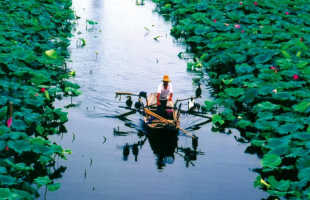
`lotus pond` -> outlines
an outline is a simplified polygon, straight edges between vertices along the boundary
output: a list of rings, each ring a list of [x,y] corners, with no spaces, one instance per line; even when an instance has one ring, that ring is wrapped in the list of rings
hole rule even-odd
[[[273,199],[280,197],[304,200],[308,194],[308,120],[307,57],[307,14],[307,2],[279,4],[272,1],[257,2],[207,1],[191,2],[183,0],[171,1],[114,1],[51,0],[47,1],[1,1],[1,15],[5,15],[0,40],[3,47],[0,55],[1,69],[1,120],[0,197],[10,199],[159,199]],[[116,91],[126,91],[134,93],[155,91],[164,73],[170,75],[175,92],[174,98],[184,98],[193,95],[199,82],[203,83],[203,96],[198,101],[212,118],[213,123],[202,118],[190,116],[181,116],[181,126],[199,138],[198,143],[182,133],[177,136],[159,136],[144,129],[139,114],[121,115],[127,111],[118,107],[125,105],[124,100],[114,99]],[[14,103],[12,126],[7,128],[7,100]]]

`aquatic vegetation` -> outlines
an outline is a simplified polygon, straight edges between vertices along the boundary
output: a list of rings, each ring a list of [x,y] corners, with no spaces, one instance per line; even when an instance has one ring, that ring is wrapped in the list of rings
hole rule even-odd
[[[289,0],[281,1],[268,0],[255,2],[251,0],[236,2],[228,0],[220,1],[159,0],[153,0],[158,6],[157,10],[175,22],[171,32],[176,38],[184,38],[197,58],[204,55],[203,59],[195,60],[187,64],[189,70],[195,70],[201,68],[207,71],[217,99],[211,103],[207,101],[203,109],[209,112],[215,106],[221,108],[219,113],[213,116],[214,130],[222,129],[226,127],[235,127],[240,130],[241,136],[250,141],[250,148],[255,149],[257,154],[262,157],[262,169],[256,169],[260,174],[254,182],[254,187],[259,187],[267,192],[272,196],[284,197],[288,199],[307,199],[310,193],[310,187],[308,183],[310,179],[309,151],[310,98],[309,94],[310,62],[310,56],[308,47],[310,39],[310,3],[304,0],[293,1]]]
[[[71,20],[75,19],[74,13],[70,8],[72,4],[71,0],[58,0],[40,1],[30,0],[24,1],[4,0],[0,2],[1,21],[0,36],[1,51],[0,56],[0,122],[0,152],[1,156],[0,163],[0,199],[34,199],[39,196],[38,189],[44,185],[48,191],[55,191],[59,189],[61,183],[55,183],[53,179],[59,178],[53,172],[55,168],[55,156],[66,159],[66,154],[73,153],[48,140],[48,135],[59,134],[65,130],[64,123],[68,121],[67,114],[59,108],[55,109],[51,104],[64,93],[69,92],[72,97],[82,93],[76,90],[77,85],[64,80],[75,74],[67,70],[66,65],[68,54],[66,48],[70,45],[70,41],[72,25]],[[13,108],[11,126],[7,126],[7,102],[12,102]]]

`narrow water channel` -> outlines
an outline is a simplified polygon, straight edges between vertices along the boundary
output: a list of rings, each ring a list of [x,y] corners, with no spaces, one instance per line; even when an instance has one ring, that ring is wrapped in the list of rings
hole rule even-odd
[[[140,91],[155,92],[164,74],[168,74],[172,80],[174,91],[174,98],[185,98],[193,95],[198,85],[196,80],[200,78],[203,86],[203,98],[197,101],[203,105],[203,100],[210,99],[212,89],[207,86],[207,77],[186,71],[186,61],[178,58],[178,53],[186,51],[186,45],[177,42],[169,33],[172,24],[154,11],[156,5],[147,0],[145,6],[137,6],[134,0],[73,0],[73,7],[80,19],[69,50],[71,54],[70,58],[73,62],[67,65],[76,71],[76,77],[72,80],[80,85],[83,94],[72,101],[78,106],[67,109],[69,120],[65,125],[68,133],[58,136],[51,136],[51,140],[59,144],[64,148],[73,150],[73,154],[67,156],[68,160],[57,160],[57,167],[63,169],[62,178],[55,181],[61,182],[61,188],[55,192],[47,192],[46,199],[171,199],[236,199],[240,200],[261,199],[269,196],[264,192],[253,187],[253,182],[257,174],[251,170],[260,167],[258,158],[254,155],[244,154],[247,144],[237,143],[233,136],[238,136],[238,132],[233,130],[232,134],[216,133],[211,131],[212,123],[204,123],[206,119],[190,116],[182,116],[181,123],[182,127],[199,137],[198,144],[195,152],[191,138],[181,133],[176,137],[158,137],[154,135],[147,137],[141,121],[142,116],[135,114],[120,118],[112,118],[128,111],[117,107],[125,105],[125,96],[120,100],[115,98],[115,92],[126,92],[139,93]],[[63,107],[71,103],[69,98],[56,103],[56,107]],[[98,25],[86,27],[85,19],[97,21]],[[87,46],[77,47],[78,38],[84,38]],[[40,199],[44,199],[45,188],[40,188],[41,195]],[[156,41],[152,38],[162,36]],[[96,60],[95,50],[99,53]],[[150,29],[149,34],[144,27]],[[184,109],[188,106],[183,104]]]

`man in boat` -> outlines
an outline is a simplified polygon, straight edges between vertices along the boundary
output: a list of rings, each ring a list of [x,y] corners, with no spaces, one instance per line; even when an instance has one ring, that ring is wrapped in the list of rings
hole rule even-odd
[[[157,91],[157,109],[158,115],[163,116],[163,111],[166,110],[167,101],[172,101],[173,93],[172,84],[169,82],[172,80],[170,80],[168,75],[164,75],[163,78],[162,83],[159,84]]]

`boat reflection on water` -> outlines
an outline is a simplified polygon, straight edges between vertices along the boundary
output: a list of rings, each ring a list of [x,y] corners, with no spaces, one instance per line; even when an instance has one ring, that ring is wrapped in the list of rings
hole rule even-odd
[[[198,136],[196,139],[192,139],[191,147],[185,146],[178,146],[178,136],[174,131],[174,133],[155,131],[150,131],[146,132],[142,131],[138,131],[138,135],[139,139],[132,144],[127,143],[119,148],[123,150],[123,160],[127,161],[131,153],[134,157],[136,162],[138,162],[139,151],[141,151],[143,146],[146,142],[148,140],[151,148],[153,152],[156,157],[156,163],[157,169],[161,171],[168,164],[173,164],[175,160],[175,156],[179,156],[183,158],[185,162],[186,168],[190,165],[195,166],[193,162],[197,160],[197,155],[204,155],[205,152],[197,151],[198,143]],[[121,136],[125,137],[131,134],[133,131],[126,132],[118,130],[120,129],[115,127],[113,132],[114,136]]]

